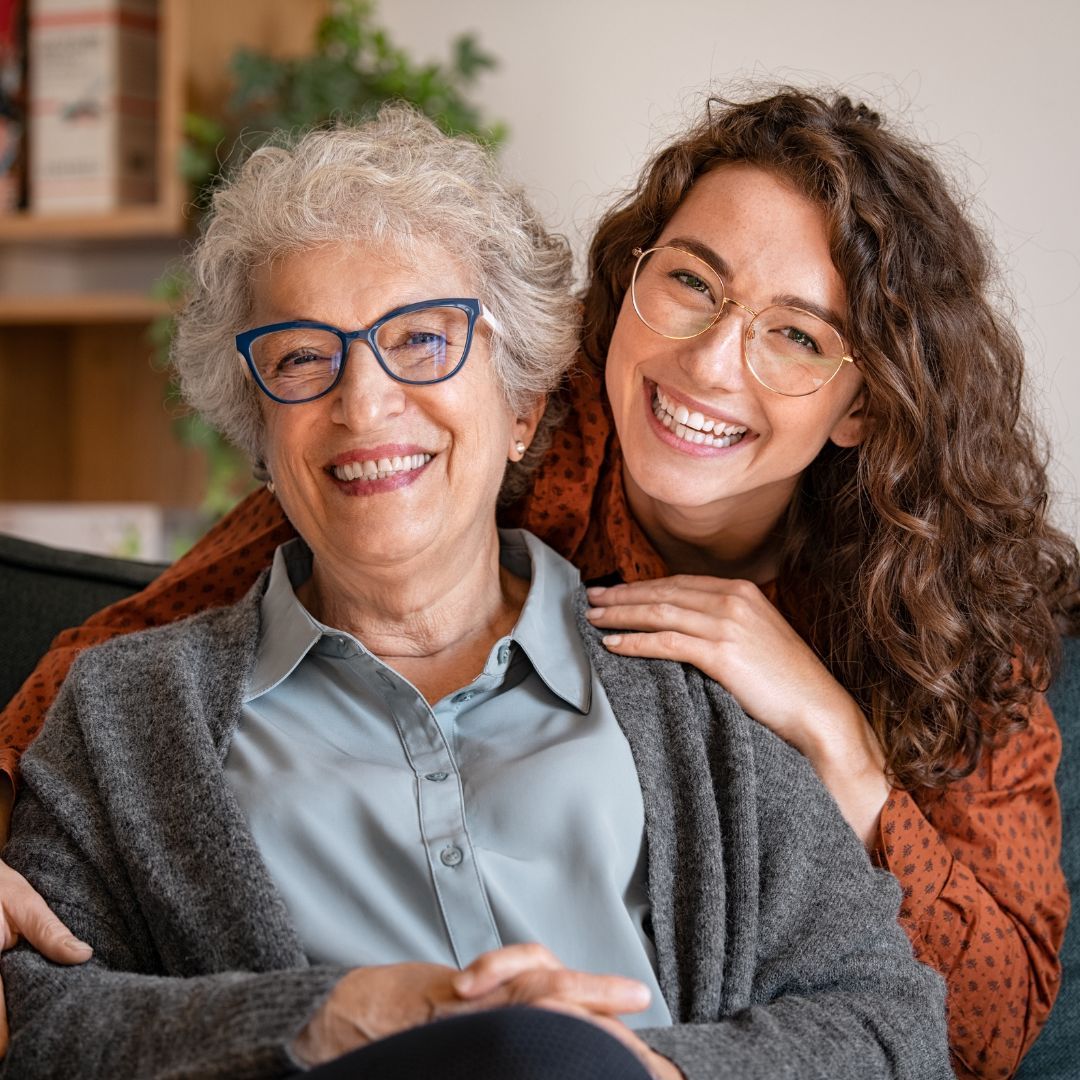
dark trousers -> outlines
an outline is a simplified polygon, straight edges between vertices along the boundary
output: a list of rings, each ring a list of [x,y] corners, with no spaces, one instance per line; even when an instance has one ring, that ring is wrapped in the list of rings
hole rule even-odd
[[[631,1052],[607,1032],[583,1020],[542,1009],[511,1007],[441,1020],[375,1042],[301,1075],[307,1080],[533,1080],[649,1080],[648,1072]]]

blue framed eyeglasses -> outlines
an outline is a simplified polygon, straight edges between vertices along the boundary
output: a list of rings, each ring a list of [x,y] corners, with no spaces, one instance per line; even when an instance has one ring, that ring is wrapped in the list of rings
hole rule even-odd
[[[254,328],[237,335],[234,342],[257,385],[272,400],[285,405],[313,401],[331,392],[343,376],[351,346],[357,340],[367,344],[384,372],[395,381],[411,385],[429,385],[450,379],[461,369],[469,353],[477,320],[482,318],[496,334],[502,331],[497,321],[477,298],[444,298],[418,302],[392,309],[367,328],[347,332],[328,324],[306,321],[283,322]]]

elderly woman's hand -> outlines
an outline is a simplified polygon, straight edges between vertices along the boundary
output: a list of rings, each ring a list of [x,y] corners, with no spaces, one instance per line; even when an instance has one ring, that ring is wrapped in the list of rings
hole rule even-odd
[[[479,992],[475,983],[470,994],[459,992],[458,983],[464,974],[446,966],[424,963],[405,963],[354,969],[342,978],[294,1042],[293,1053],[301,1063],[312,1067],[379,1039],[441,1018],[508,1005],[531,1005],[606,1017],[647,1008],[649,991],[637,981],[615,976],[598,976],[568,971],[558,964],[539,964],[534,955],[528,971],[518,962],[512,979],[487,980],[487,988]],[[493,958],[516,949],[541,949],[537,946],[513,946],[486,955]]]
[[[599,630],[629,629],[637,633],[605,635],[605,647],[618,654],[688,662],[725,687],[748,713],[801,751],[810,761],[838,803],[847,821],[868,846],[874,843],[880,812],[890,792],[880,747],[859,706],[755,584],[748,581],[685,575],[589,590],[590,620]]]

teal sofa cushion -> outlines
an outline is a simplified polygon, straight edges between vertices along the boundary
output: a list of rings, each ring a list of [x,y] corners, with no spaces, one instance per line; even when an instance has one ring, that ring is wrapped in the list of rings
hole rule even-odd
[[[1069,885],[1073,914],[1068,927],[1062,952],[1062,981],[1056,1005],[1043,1031],[1022,1064],[1017,1076],[1023,1080],[1077,1080],[1080,1076],[1080,920],[1080,638],[1065,639],[1063,670],[1049,692],[1049,701],[1062,732],[1063,750],[1057,781],[1062,806],[1063,826],[1062,866]]]

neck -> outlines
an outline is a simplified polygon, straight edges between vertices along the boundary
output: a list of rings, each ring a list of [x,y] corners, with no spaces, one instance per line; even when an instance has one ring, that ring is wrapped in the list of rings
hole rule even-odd
[[[779,567],[783,520],[794,490],[794,482],[759,490],[749,496],[722,500],[701,506],[677,506],[654,499],[638,487],[624,470],[624,483],[628,504],[635,519],[672,573],[704,575],[733,579],[744,579],[762,584],[775,578]]]
[[[453,554],[441,549],[408,562],[376,566],[337,565],[333,559],[314,558],[311,578],[296,591],[301,602],[321,622],[353,634],[370,650],[389,664],[442,661],[487,651],[496,640],[513,628],[527,595],[528,583],[500,567],[498,535],[493,527],[478,555],[475,548]]]

